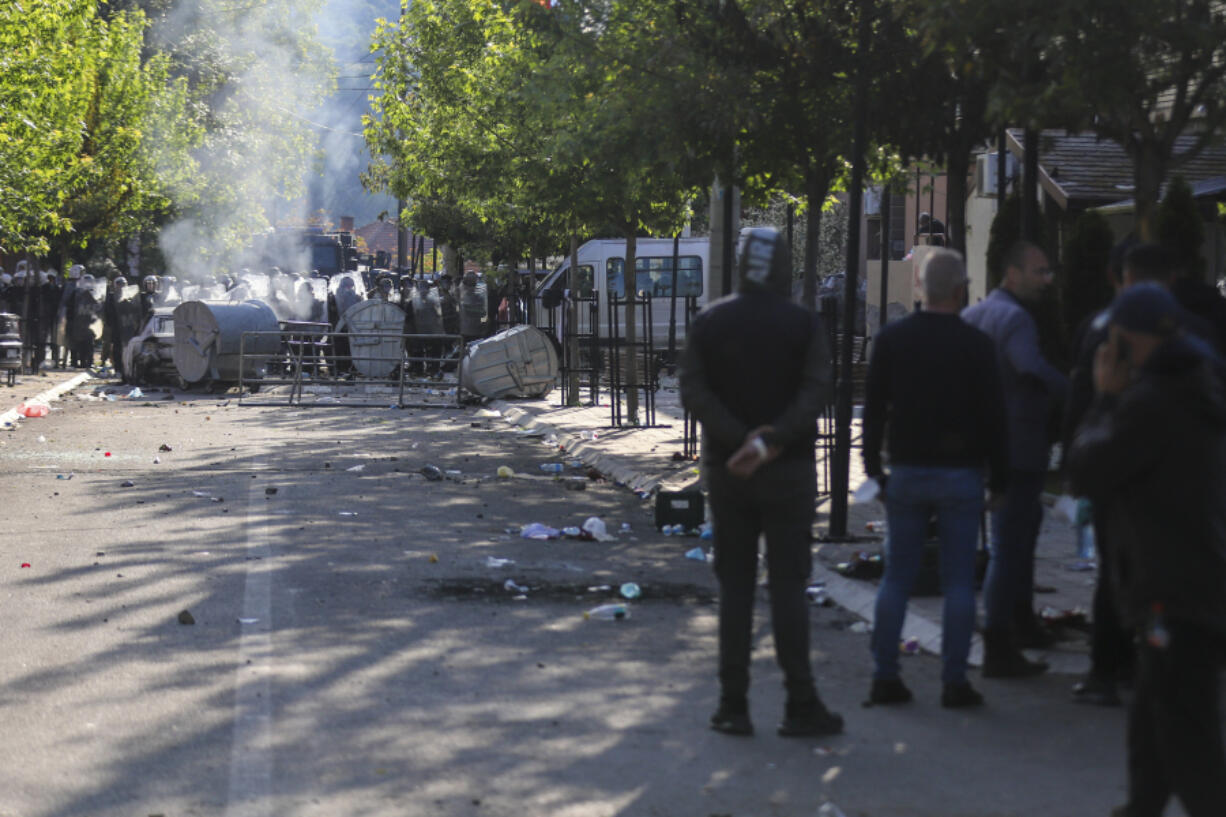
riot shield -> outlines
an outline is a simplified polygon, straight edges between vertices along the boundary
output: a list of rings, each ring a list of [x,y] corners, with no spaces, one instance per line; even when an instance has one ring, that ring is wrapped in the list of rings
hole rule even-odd
[[[124,287],[115,301],[116,317],[116,326],[111,330],[119,335],[117,339],[122,349],[127,346],[128,342],[142,330],[142,306],[140,296],[139,287],[135,285],[129,285]]]
[[[106,281],[78,282],[72,301],[72,313],[69,317],[69,336],[74,343],[93,343],[102,337],[102,307],[105,296]]]
[[[443,335],[443,327],[441,305],[437,289],[423,285],[414,288],[411,306],[413,310],[416,334]]]
[[[482,280],[474,286],[462,285],[460,289],[459,309],[460,313],[460,332],[466,340],[474,338],[484,337],[487,333],[488,323],[488,295],[486,282]]]

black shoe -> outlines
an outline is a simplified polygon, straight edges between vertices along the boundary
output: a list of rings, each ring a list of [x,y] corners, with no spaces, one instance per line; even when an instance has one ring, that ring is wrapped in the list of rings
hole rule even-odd
[[[798,705],[788,704],[785,710],[785,717],[778,725],[776,734],[786,737],[798,737],[825,736],[839,734],[843,731],[844,722],[841,715],[831,712],[819,701]]]
[[[720,733],[737,736],[750,736],[754,735],[754,729],[748,713],[747,702],[743,699],[730,699],[722,698],[719,707],[710,719],[710,728]]]
[[[1075,702],[1108,707],[1117,707],[1122,705],[1114,682],[1090,675],[1073,686],[1072,697]]]
[[[1059,641],[1057,635],[1051,630],[1038,624],[1034,624],[1028,627],[1020,628],[1015,635],[1015,643],[1019,648],[1032,649],[1048,649],[1056,645]]]
[[[964,708],[980,706],[984,704],[984,697],[967,682],[944,683],[941,699],[941,706],[947,708]]]
[[[869,697],[869,703],[882,705],[907,703],[913,699],[913,694],[899,678],[892,679],[874,679],[871,686]]]
[[[1030,661],[1016,647],[1011,633],[1007,631],[984,631],[984,656],[982,675],[986,678],[1027,678],[1041,674],[1048,669],[1048,665],[1041,661]]]

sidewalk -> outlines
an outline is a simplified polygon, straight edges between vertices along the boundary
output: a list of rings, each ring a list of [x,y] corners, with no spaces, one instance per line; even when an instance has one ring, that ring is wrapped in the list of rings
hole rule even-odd
[[[697,463],[672,459],[683,450],[683,414],[675,384],[665,384],[656,397],[657,427],[634,429],[613,429],[606,395],[601,406],[560,407],[557,391],[542,399],[491,402],[490,408],[500,412],[503,420],[521,428],[526,433],[553,438],[569,456],[595,468],[612,479],[643,495],[659,489],[673,490],[698,484]],[[857,505],[849,495],[848,543],[823,541],[815,546],[813,581],[824,582],[830,599],[872,624],[876,583],[845,578],[833,569],[836,564],[848,561],[856,552],[878,553],[884,537],[869,532],[868,523],[884,520],[884,507],[876,501]],[[1068,524],[1055,519],[1046,512],[1035,555],[1036,608],[1090,613],[1096,573],[1071,569],[1075,564],[1075,534]],[[916,638],[924,651],[940,655],[941,596],[912,598],[903,638]],[[1089,669],[1087,637],[1074,630],[1065,630],[1065,640],[1050,650],[1027,652],[1048,661],[1054,673],[1081,675]],[[829,496],[819,499],[816,531],[819,539],[825,538],[829,509]],[[853,490],[864,478],[859,450],[853,447],[849,483]],[[977,666],[982,662],[982,644],[977,634],[972,645],[971,664]],[[859,420],[853,425],[853,441],[859,438]],[[819,450],[819,473],[823,466]]]
[[[23,403],[36,401],[51,404],[64,394],[96,378],[89,370],[69,369],[45,369],[34,375],[18,374],[15,386],[0,385],[0,429],[10,430],[27,419],[18,414],[17,408]]]

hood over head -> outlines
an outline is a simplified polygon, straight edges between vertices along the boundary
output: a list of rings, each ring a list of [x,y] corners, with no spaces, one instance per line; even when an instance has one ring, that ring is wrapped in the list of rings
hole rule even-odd
[[[785,237],[773,228],[749,227],[741,229],[737,250],[737,268],[740,275],[740,292],[768,291],[784,297],[790,297],[792,276],[790,251]]]

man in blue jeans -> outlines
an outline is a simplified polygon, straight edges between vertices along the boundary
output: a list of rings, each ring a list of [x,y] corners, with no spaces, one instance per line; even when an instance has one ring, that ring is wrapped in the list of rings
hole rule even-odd
[[[1049,635],[1039,625],[1033,610],[1034,554],[1042,518],[1041,495],[1048,467],[1050,447],[1047,424],[1055,409],[1062,405],[1068,392],[1068,379],[1041,355],[1037,325],[1030,311],[1053,280],[1045,253],[1032,243],[1021,241],[1012,246],[1004,255],[1001,284],[979,302],[962,311],[963,320],[987,334],[995,345],[1008,423],[1009,461],[1008,487],[999,509],[992,513],[991,558],[984,587],[985,618],[983,675],[987,678],[1025,678],[1045,672],[1047,664],[1027,659],[1019,648],[1048,646]]]
[[[885,573],[877,594],[872,645],[875,667],[869,699],[874,704],[906,703],[913,695],[900,678],[899,643],[908,602],[921,562],[930,522],[935,516],[940,543],[940,569],[944,596],[941,705],[951,708],[981,705],[984,699],[967,681],[967,662],[975,616],[974,567],[979,525],[984,505],[984,472],[986,467],[994,496],[1005,490],[1008,458],[1005,412],[993,341],[958,317],[966,295],[967,271],[958,252],[938,249],[927,258],[920,272],[924,309],[884,328],[875,337],[865,393],[863,451],[866,473],[882,485],[888,520]],[[887,479],[882,462],[883,442],[888,446],[890,471]]]

